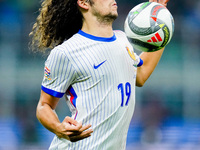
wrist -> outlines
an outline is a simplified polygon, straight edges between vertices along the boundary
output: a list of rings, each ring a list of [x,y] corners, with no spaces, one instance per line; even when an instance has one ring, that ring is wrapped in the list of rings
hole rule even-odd
[[[63,136],[62,135],[61,132],[62,134],[62,130],[63,126],[62,128],[62,123],[58,122],[60,123],[56,123],[54,126],[54,128],[52,132],[58,136],[59,137]]]
[[[140,57],[140,60],[138,64],[137,63],[137,67],[139,67],[143,65],[143,61]]]

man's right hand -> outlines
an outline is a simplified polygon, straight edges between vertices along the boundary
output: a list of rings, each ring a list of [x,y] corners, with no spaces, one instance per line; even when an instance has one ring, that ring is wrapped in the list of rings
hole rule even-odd
[[[81,140],[90,136],[93,131],[92,129],[88,129],[92,126],[90,124],[83,126],[82,123],[80,123],[73,119],[69,117],[65,117],[65,118],[62,123],[60,122],[58,117],[55,111],[57,105],[59,101],[59,98],[57,98],[48,94],[41,90],[41,94],[39,102],[37,107],[36,114],[37,117],[41,124],[49,130],[57,135],[58,137],[67,139],[68,140],[72,142],[75,142]]]
[[[82,126],[82,123],[80,123],[73,119],[69,117],[65,117],[65,118],[62,123],[59,123],[57,127],[56,135],[61,138],[64,138],[72,142],[75,142],[91,136],[91,134],[93,131],[92,129],[88,129],[92,126],[89,124],[85,126]]]

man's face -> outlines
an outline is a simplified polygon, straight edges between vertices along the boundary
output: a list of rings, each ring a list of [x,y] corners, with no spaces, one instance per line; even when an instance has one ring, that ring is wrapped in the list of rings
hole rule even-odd
[[[115,0],[89,0],[91,12],[94,16],[96,16],[99,21],[108,22],[106,21],[110,22],[111,20],[111,22],[115,20],[118,16],[117,7],[117,2],[116,4]]]

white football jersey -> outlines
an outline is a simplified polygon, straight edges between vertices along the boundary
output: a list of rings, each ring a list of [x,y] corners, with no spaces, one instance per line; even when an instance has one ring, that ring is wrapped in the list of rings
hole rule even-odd
[[[124,150],[126,146],[126,141],[129,125],[134,111],[135,101],[135,87],[137,67],[134,66],[140,62],[140,58],[134,53],[133,49],[123,31],[114,31],[114,35],[110,38],[98,37],[90,35],[80,30],[79,32],[62,44],[54,48],[51,52],[45,63],[45,69],[44,78],[42,84],[42,90],[49,94],[60,98],[65,94],[68,105],[72,113],[71,117],[84,125],[91,124],[94,131],[90,137],[74,143],[62,138],[55,136],[49,149],[52,150]]]

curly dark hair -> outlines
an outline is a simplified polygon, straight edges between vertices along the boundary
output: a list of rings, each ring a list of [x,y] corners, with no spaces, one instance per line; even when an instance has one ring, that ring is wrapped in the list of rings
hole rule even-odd
[[[81,29],[83,22],[83,18],[82,14],[79,9],[77,4],[77,0],[44,0],[42,3],[40,10],[40,14],[38,16],[36,20],[36,22],[33,26],[32,31],[30,34],[31,38],[32,36],[32,41],[30,42],[32,50],[38,50],[43,52],[48,48],[52,48],[60,44],[65,40],[70,38],[73,34],[77,33],[79,29]]]

